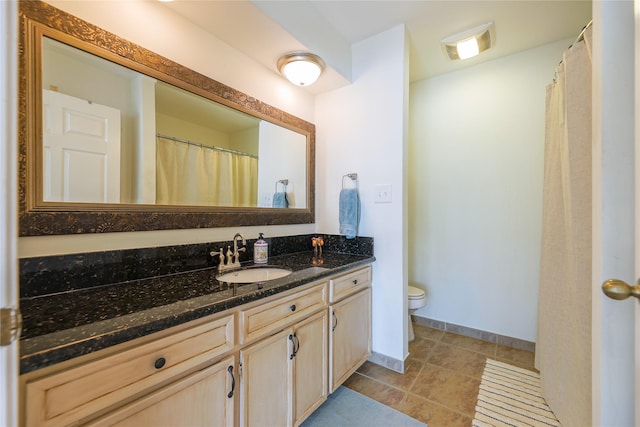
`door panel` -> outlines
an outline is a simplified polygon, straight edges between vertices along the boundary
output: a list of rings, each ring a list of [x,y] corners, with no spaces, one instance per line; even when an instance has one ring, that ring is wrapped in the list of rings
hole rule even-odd
[[[350,376],[371,354],[371,332],[370,327],[371,305],[371,288],[366,289],[339,302],[330,307],[330,350],[331,356],[330,377],[331,381],[330,389],[331,393]]]
[[[18,32],[18,1],[0,1],[0,21],[2,28],[2,36],[0,40],[0,107],[0,176],[3,183],[0,187],[0,308],[18,308],[17,215],[17,134],[17,78],[18,62],[17,58]],[[14,341],[8,345],[0,346],[0,426],[18,426],[18,377],[19,367],[18,342]],[[0,328],[6,328],[6,325],[0,324]]]
[[[635,60],[635,145],[635,232],[635,273],[636,283],[640,285],[640,120],[638,120],[638,114],[640,111],[640,43],[636,42],[640,39],[640,0],[634,0],[634,20]],[[636,300],[634,310],[634,320],[633,324],[635,339],[635,384],[634,388],[635,394],[635,425],[640,427],[640,404],[636,404],[640,399],[640,300]]]
[[[632,285],[640,275],[638,224],[639,208],[638,191],[640,187],[638,177],[639,150],[636,106],[640,106],[639,95],[631,89],[638,80],[637,70],[634,77],[634,56],[628,54],[636,49],[636,65],[639,60],[638,45],[634,42],[638,18],[634,16],[634,2],[593,2],[593,38],[594,42],[593,71],[593,254],[592,320],[593,330],[592,367],[593,426],[629,426],[640,425],[637,404],[639,397],[640,346],[638,306],[640,302],[633,298],[617,301],[607,298],[602,291],[602,283],[609,279],[619,279]],[[636,1],[635,9],[640,10]]]
[[[323,309],[321,313],[312,317],[296,327],[295,331],[297,350],[294,360],[294,425],[298,424],[299,420],[306,417],[325,401],[328,389],[327,364],[328,349],[327,322],[327,311]]]
[[[110,107],[93,103],[64,94],[48,90],[43,90],[43,135],[44,201],[55,201],[109,203],[119,203],[120,197],[120,111]]]
[[[246,348],[240,351],[241,368],[240,395],[241,426],[257,427],[266,426],[291,426],[291,419],[292,389],[291,384],[292,342],[288,337],[293,333],[292,329],[287,329]]]

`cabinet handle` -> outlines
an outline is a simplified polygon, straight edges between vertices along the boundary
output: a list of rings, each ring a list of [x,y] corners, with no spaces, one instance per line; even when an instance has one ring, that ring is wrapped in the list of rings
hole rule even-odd
[[[228,398],[232,398],[234,393],[235,387],[235,380],[233,372],[233,366],[229,366],[228,369],[229,374],[231,375],[231,379],[232,383],[231,386],[231,390],[228,394],[227,396]]]
[[[332,332],[335,331],[336,328],[338,323],[338,319],[335,313],[335,311],[332,311],[332,315],[334,319],[334,323],[332,327]]]
[[[292,352],[290,355],[290,360],[292,360],[295,356],[295,343],[293,337],[294,336],[290,334],[288,338],[291,341],[292,345]]]
[[[300,349],[300,341],[298,336],[297,338],[297,333],[294,333],[293,336],[294,340],[295,338],[295,343],[293,343],[298,345],[294,345],[294,357],[296,356]]]
[[[290,306],[290,309],[293,313],[296,309],[296,305],[294,304]]]
[[[358,283],[358,280],[356,279],[355,279],[351,282],[355,285],[359,284]]]
[[[161,369],[166,363],[166,359],[162,357],[160,358],[159,358],[155,361],[154,365],[156,369]]]

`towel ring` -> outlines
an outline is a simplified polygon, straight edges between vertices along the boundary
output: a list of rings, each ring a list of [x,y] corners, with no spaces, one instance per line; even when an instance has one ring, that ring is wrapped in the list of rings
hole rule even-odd
[[[279,180],[275,182],[275,191],[277,194],[278,190],[278,185],[279,183],[283,184],[283,191],[287,191],[286,190],[288,183],[289,180],[287,179],[282,179],[284,180]]]
[[[355,182],[355,188],[358,189],[358,178],[357,173],[349,173],[342,176],[342,189],[345,189],[345,178],[348,178]]]

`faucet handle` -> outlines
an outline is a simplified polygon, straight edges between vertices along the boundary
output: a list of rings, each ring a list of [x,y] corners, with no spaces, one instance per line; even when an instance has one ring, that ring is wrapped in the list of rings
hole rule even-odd
[[[220,247],[218,251],[211,251],[209,255],[213,257],[218,255],[220,264],[224,264],[224,253],[222,248],[221,249]]]
[[[230,246],[227,247],[226,256],[226,263],[230,265],[232,262],[233,253],[231,251]],[[222,254],[221,257],[222,259]]]

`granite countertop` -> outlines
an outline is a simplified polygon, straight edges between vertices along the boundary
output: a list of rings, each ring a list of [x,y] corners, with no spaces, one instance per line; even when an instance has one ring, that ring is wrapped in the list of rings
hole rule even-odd
[[[323,264],[313,263],[311,251],[270,257],[268,266],[284,267],[293,270],[289,276],[257,284],[231,284],[217,281],[215,277],[218,273],[214,267],[101,286],[20,300],[23,317],[23,329],[20,345],[20,374],[29,372],[159,331],[193,320],[261,299],[352,268],[367,265],[375,260],[374,256],[324,252]],[[254,265],[250,262],[243,263],[243,267]]]

